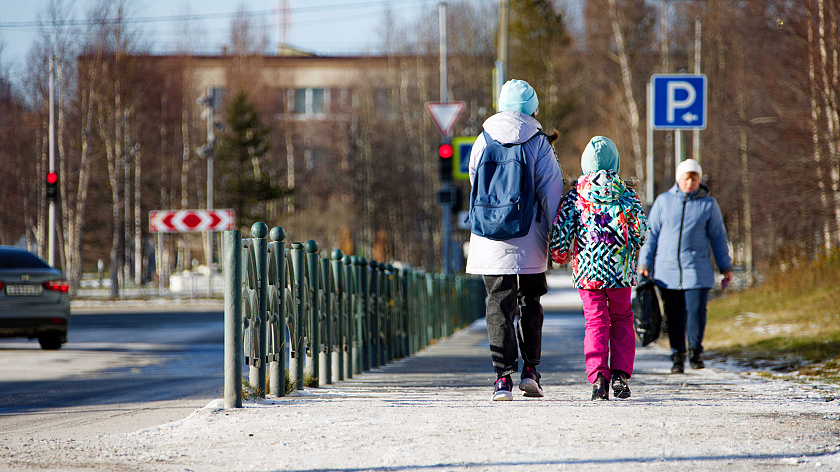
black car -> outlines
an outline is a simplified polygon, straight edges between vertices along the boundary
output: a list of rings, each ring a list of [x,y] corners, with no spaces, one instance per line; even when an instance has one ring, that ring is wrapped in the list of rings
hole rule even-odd
[[[0,246],[0,338],[25,337],[32,339],[37,338],[43,350],[58,350],[66,341],[67,331],[70,319],[69,283],[61,271],[52,267],[41,258],[25,250],[10,246]]]

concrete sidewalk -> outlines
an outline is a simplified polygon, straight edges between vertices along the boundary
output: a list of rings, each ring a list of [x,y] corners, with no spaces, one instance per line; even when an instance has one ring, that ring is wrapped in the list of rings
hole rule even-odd
[[[490,402],[493,376],[483,319],[415,355],[333,385],[297,392],[293,396],[249,402],[241,410],[221,410],[222,400],[216,400],[182,420],[133,433],[67,440],[52,440],[6,447],[21,448],[21,452],[0,458],[0,470],[133,470],[156,471],[513,471],[574,470],[792,470],[806,467],[840,471],[840,410],[832,392],[820,386],[773,381],[731,372],[717,366],[672,376],[666,350],[657,346],[638,349],[630,399],[593,402],[584,371],[582,314],[577,294],[560,274],[552,278],[552,292],[547,296],[541,371],[546,397],[534,399],[515,394],[513,402]]]

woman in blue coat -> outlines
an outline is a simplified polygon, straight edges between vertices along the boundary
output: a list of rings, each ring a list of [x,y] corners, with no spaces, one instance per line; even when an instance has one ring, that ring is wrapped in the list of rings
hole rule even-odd
[[[644,276],[651,277],[659,288],[668,322],[668,330],[673,362],[672,373],[684,373],[687,332],[690,365],[694,370],[705,367],[701,357],[706,320],[706,307],[709,291],[715,284],[711,253],[713,253],[716,264],[723,277],[724,287],[732,278],[732,262],[728,251],[727,236],[721,211],[715,199],[710,196],[709,188],[701,183],[702,169],[694,159],[688,159],[679,164],[676,173],[677,182],[670,190],[658,196],[652,206],[648,220],[650,232],[640,252],[639,273]]]

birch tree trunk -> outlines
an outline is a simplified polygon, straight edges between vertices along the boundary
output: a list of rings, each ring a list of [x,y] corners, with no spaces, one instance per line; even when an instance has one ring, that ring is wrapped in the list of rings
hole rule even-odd
[[[835,227],[835,231],[840,229],[840,169],[838,169],[838,128],[840,128],[840,122],[837,111],[835,90],[830,85],[828,65],[828,55],[825,30],[825,0],[818,0],[818,6],[819,26],[818,24],[820,60],[823,91],[823,105],[827,126],[827,143],[829,152],[828,161],[833,202],[833,211]],[[832,237],[832,246],[835,241]]]
[[[632,86],[632,76],[626,52],[623,35],[619,25],[615,0],[608,0],[609,14],[616,45],[621,71],[630,128],[636,177],[640,179],[644,178],[641,144],[641,139],[639,129],[640,124],[639,119],[638,108],[634,96]]]
[[[808,66],[812,140],[813,146],[813,156],[816,166],[817,185],[823,214],[822,225],[823,246],[826,251],[830,251],[833,245],[833,240],[831,236],[831,226],[828,217],[831,211],[826,179],[823,171],[823,167],[820,134],[820,107],[819,109],[815,60],[815,52],[817,48],[814,42],[814,20],[811,7],[809,10],[809,16],[807,36],[809,48]]]
[[[81,139],[81,149],[78,182],[75,198],[76,202],[75,211],[69,210],[67,215],[68,227],[66,231],[68,235],[68,251],[71,261],[70,266],[71,290],[75,290],[81,279],[83,269],[81,256],[82,242],[82,229],[85,219],[86,199],[89,186],[90,170],[90,149],[92,130],[93,106],[93,92],[95,80],[89,79],[90,84],[83,101],[83,116],[84,124]],[[93,72],[99,69],[95,66]]]

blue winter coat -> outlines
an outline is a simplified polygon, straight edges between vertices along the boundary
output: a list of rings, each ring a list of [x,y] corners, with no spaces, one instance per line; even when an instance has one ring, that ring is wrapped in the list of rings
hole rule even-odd
[[[713,288],[715,281],[711,255],[713,251],[717,266],[721,273],[731,270],[732,262],[728,251],[727,236],[721,211],[715,199],[709,195],[709,188],[701,183],[699,190],[687,195],[675,184],[670,190],[658,196],[652,206],[648,220],[650,231],[646,241],[640,252],[639,269],[650,271],[655,282],[658,286],[670,289],[684,289]]]

